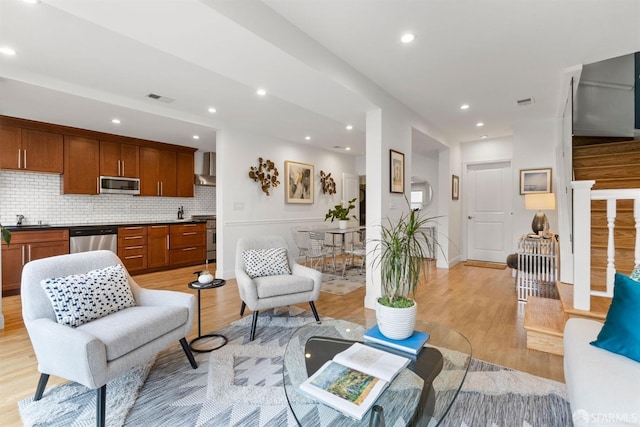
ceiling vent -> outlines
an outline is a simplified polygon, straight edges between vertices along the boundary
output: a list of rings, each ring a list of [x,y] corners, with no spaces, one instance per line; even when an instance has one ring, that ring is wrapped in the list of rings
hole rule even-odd
[[[147,95],[147,97],[162,102],[166,103],[170,103],[174,101],[174,99],[166,97],[152,93],[151,93]]]
[[[525,106],[530,105],[534,103],[534,98],[532,97],[528,97],[530,98],[526,98],[518,100],[517,101],[517,105],[520,106]]]

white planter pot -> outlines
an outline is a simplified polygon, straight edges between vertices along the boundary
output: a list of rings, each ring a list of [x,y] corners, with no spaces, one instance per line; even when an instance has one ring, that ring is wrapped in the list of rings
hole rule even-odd
[[[338,223],[339,229],[347,229],[348,225],[348,220],[339,220]]]
[[[376,301],[376,315],[377,323],[382,334],[390,339],[401,340],[408,338],[414,332],[417,309],[417,302],[414,301],[414,305],[407,308],[395,308],[382,305]]]

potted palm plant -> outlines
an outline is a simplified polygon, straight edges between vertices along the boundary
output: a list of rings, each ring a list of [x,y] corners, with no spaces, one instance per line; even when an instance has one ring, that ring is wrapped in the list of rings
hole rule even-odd
[[[394,221],[388,220],[388,224],[382,225],[380,239],[376,242],[380,251],[374,260],[374,265],[379,266],[381,273],[382,296],[377,300],[376,313],[377,323],[382,334],[391,339],[400,340],[407,338],[413,334],[417,309],[417,303],[415,299],[415,293],[421,274],[426,278],[424,264],[427,254],[433,254],[438,244],[429,232],[424,228],[437,217],[422,217],[419,210],[412,210],[407,214],[402,214],[398,220]]]
[[[355,208],[355,204],[356,198],[354,198],[346,202],[347,206],[345,208],[345,202],[342,201],[327,212],[325,216],[325,222],[330,218],[332,223],[334,220],[338,220],[339,224],[339,228],[343,229],[347,229],[348,220],[351,218],[357,220],[357,217],[354,215],[350,215],[351,210]]]

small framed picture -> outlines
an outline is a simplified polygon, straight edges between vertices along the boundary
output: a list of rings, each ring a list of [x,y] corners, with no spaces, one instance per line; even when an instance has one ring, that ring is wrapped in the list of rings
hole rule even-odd
[[[452,175],[452,200],[459,200],[459,177],[455,175]]]
[[[297,204],[313,204],[314,200],[314,165],[292,161],[285,161],[285,202]]]
[[[390,193],[404,193],[404,154],[394,150],[390,150]]]
[[[543,169],[534,169],[520,170],[520,194],[551,193],[551,186],[552,168],[545,168]]]

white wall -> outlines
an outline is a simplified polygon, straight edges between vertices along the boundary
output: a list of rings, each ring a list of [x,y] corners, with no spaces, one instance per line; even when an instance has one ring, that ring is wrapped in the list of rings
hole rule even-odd
[[[315,148],[310,145],[292,143],[248,132],[230,129],[225,129],[217,133],[217,182],[225,184],[218,187],[217,240],[219,248],[216,277],[229,278],[235,277],[235,252],[238,239],[244,236],[278,234],[286,237],[291,248],[295,248],[290,229],[296,225],[323,228],[336,227],[336,223],[324,222],[324,217],[329,208],[340,202],[342,195],[341,179],[343,172],[356,173],[354,156],[345,155]],[[285,204],[285,160],[290,160],[314,165],[315,180],[314,204]],[[258,165],[258,157],[274,161],[280,175],[280,185],[270,191],[270,196],[265,195],[258,184],[248,177],[249,167]],[[322,194],[319,182],[320,169],[331,173],[336,179],[338,193],[331,195]]]

